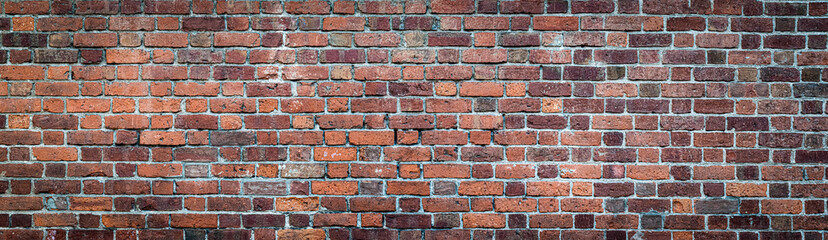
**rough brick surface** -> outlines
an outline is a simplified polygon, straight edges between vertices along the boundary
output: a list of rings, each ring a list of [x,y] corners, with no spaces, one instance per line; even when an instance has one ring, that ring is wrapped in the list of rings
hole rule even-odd
[[[0,239],[682,239],[828,239],[828,147],[828,50],[828,5],[824,1],[700,0],[153,0],[0,0],[0,233]]]

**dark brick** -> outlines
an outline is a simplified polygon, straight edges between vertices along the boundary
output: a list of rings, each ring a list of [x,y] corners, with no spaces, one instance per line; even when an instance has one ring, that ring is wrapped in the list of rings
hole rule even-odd
[[[632,64],[638,62],[638,52],[635,50],[596,50],[594,54],[596,61],[611,64]]]
[[[440,33],[428,33],[428,46],[462,46],[466,47],[471,46],[472,42],[471,34],[465,33],[438,32]]]
[[[712,197],[719,197],[724,196],[724,184],[722,183],[704,183],[703,186],[703,191],[705,195],[705,196]]]
[[[650,212],[669,212],[671,209],[671,204],[669,200],[665,199],[628,199],[628,211],[633,212],[645,213]]]
[[[178,115],[175,119],[175,127],[185,129],[211,129],[213,130],[218,129],[218,117],[210,115]]]
[[[182,19],[182,30],[187,31],[220,31],[225,30],[225,22],[224,18],[220,17],[186,17]]]
[[[574,223],[575,228],[593,228],[594,226],[594,215],[590,214],[577,214],[579,215],[575,215],[575,221],[574,219],[575,225]]]
[[[526,159],[529,161],[534,161],[538,162],[543,161],[567,161],[569,158],[569,151],[563,148],[541,147],[543,148],[526,148]]]
[[[207,239],[212,240],[235,239],[248,239],[252,238],[252,231],[244,229],[223,229],[219,230],[215,230],[208,232]]]
[[[642,215],[640,221],[641,227],[645,229],[661,229],[663,226],[663,220],[662,216],[658,215]]]
[[[398,239],[398,234],[399,234],[397,230],[385,229],[354,229],[351,236],[355,239],[384,239],[382,240]]]
[[[798,82],[800,79],[799,70],[794,68],[769,67],[760,69],[760,77],[763,82]]]
[[[727,130],[744,131],[765,131],[769,130],[769,123],[768,118],[764,117],[727,117]]]
[[[385,216],[386,226],[390,228],[396,228],[415,229],[419,228],[422,229],[431,227],[431,215],[413,214],[389,214]]]
[[[285,227],[285,216],[277,214],[246,214],[241,216],[242,220],[243,226],[247,228],[258,227]]]
[[[733,81],[736,75],[735,76],[736,69],[730,68],[706,67],[704,68],[693,68],[693,74],[694,78],[698,81]]]
[[[828,18],[804,18],[799,21],[798,29],[799,31],[810,32],[823,32],[828,31]]]
[[[807,3],[796,3],[774,2],[769,2],[765,4],[765,14],[772,16],[787,16],[806,15],[807,9]]]
[[[731,228],[736,229],[765,229],[769,228],[770,224],[770,220],[769,220],[768,216],[731,216],[729,220]]]
[[[605,68],[599,67],[593,67],[571,66],[564,67],[563,78],[565,80],[576,80],[597,81],[605,79]]]
[[[794,35],[772,35],[764,37],[764,47],[772,49],[804,49],[806,45],[806,36]]]
[[[659,183],[658,186],[658,195],[661,197],[674,197],[678,196],[691,197],[700,197],[700,183]]]
[[[430,82],[393,82],[389,84],[389,91],[390,95],[395,96],[431,96],[433,93],[433,84]]]
[[[663,58],[663,62],[666,64],[704,64],[706,61],[705,52],[701,50],[665,50]]]
[[[174,197],[139,197],[136,202],[138,209],[146,211],[176,211],[182,209],[182,199]]]
[[[706,19],[702,17],[676,17],[667,19],[667,27],[666,27],[668,31],[702,31],[706,29]]]
[[[542,70],[543,78],[543,80],[560,80],[561,78],[561,68],[559,67],[552,67],[544,66]]]
[[[39,63],[73,63],[77,62],[78,58],[78,50],[63,50],[41,49],[36,49],[34,53],[34,62]]]
[[[607,196],[612,197],[624,197],[633,195],[634,191],[634,183],[594,183],[594,193],[596,197],[603,197]]]
[[[727,214],[736,213],[739,208],[739,200],[723,199],[702,199],[704,200],[699,200],[694,203],[696,213],[705,214]]]
[[[540,37],[538,34],[524,33],[507,33],[509,34],[504,34],[500,36],[501,45],[507,47],[523,47],[536,46],[540,46]]]
[[[542,96],[545,97],[570,96],[572,95],[571,85],[567,83],[560,83],[530,82],[528,85],[528,95],[538,97]]]
[[[704,216],[696,215],[670,215],[665,217],[664,226],[667,229],[678,229],[699,230],[704,229],[705,224],[705,220]]]
[[[78,117],[69,115],[36,115],[32,117],[32,122],[33,126],[38,127],[42,129],[62,129],[67,130],[78,129]],[[1,122],[5,123],[5,119]]]
[[[48,35],[46,34],[20,33],[6,33],[2,35],[2,42],[4,47],[46,47]]]
[[[798,83],[793,85],[793,93],[796,98],[802,97],[809,97],[824,98],[828,97],[828,84],[814,83]]]
[[[771,18],[732,18],[731,21],[731,27],[732,31],[737,32],[769,32],[773,31],[773,22]],[[802,27],[802,22],[800,22],[800,30]]]
[[[629,34],[629,47],[666,47],[671,45],[673,37],[671,34]]]
[[[567,125],[568,121],[565,117],[559,116],[534,115],[533,115],[526,116],[527,125],[529,128],[542,129],[564,129]]]
[[[403,22],[405,30],[422,30],[426,31],[435,29],[434,23],[435,21],[433,17],[410,16],[404,18]]]
[[[828,163],[828,151],[818,151],[800,150],[795,151],[795,159],[796,163]]]
[[[69,230],[67,235],[69,239],[114,239],[114,231],[110,230]]]

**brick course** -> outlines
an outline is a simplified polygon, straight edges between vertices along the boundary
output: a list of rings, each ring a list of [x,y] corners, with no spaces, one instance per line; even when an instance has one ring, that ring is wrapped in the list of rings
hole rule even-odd
[[[828,3],[818,1],[704,0],[401,0],[397,1],[95,0],[3,0],[0,18],[0,208],[0,239],[472,239],[775,239],[827,239],[828,159],[828,104]]]

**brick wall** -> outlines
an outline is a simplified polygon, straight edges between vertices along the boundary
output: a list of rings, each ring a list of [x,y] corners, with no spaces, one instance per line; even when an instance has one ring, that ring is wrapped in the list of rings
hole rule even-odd
[[[219,1],[191,0],[55,1],[5,0],[0,18],[0,177],[0,239],[197,239],[396,238],[505,239],[662,238],[689,239],[825,239],[828,228],[826,166],[828,162],[826,100],[828,96],[827,3],[738,0],[644,0],[502,1],[486,0],[330,1]]]

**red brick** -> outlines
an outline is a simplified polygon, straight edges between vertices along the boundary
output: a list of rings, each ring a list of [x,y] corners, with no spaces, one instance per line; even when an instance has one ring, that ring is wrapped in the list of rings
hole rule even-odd
[[[162,112],[178,112],[181,110],[180,107],[181,99],[169,99],[165,100],[155,99],[141,99],[138,101],[139,107],[139,112],[151,112],[155,113]]]
[[[395,33],[358,33],[354,35],[354,42],[356,46],[365,47],[392,47],[397,46],[400,42],[400,36]]]
[[[436,0],[431,2],[432,12],[439,14],[451,14],[470,13],[474,12],[474,1],[470,0]]]
[[[472,63],[501,63],[506,62],[506,58],[507,58],[505,49],[471,49],[463,51],[462,57],[463,62]]]
[[[38,66],[10,66],[0,66],[0,79],[9,80],[41,80],[45,79],[45,74],[44,72],[45,68]]]
[[[213,228],[217,227],[218,216],[214,214],[173,214],[169,216],[171,220],[170,222],[172,227],[183,228]]]
[[[466,17],[465,20],[464,27],[468,30],[505,30],[509,28],[509,19],[506,17],[494,17],[474,16]]]
[[[311,185],[313,194],[328,195],[355,195],[357,192],[357,182],[351,181],[315,181],[311,183]]]
[[[188,38],[187,34],[183,33],[148,33],[144,35],[145,40],[145,45],[151,47],[186,47],[188,44]]]
[[[259,34],[255,33],[229,33],[219,32],[214,35],[214,46],[219,47],[251,47],[260,46],[261,42]]]
[[[187,31],[219,31],[225,29],[225,22],[223,18],[215,17],[186,17],[182,19],[182,30]]]
[[[487,213],[469,213],[463,215],[463,221],[465,227],[474,228],[502,228],[506,226],[506,219],[505,215],[501,214]]]
[[[79,33],[73,35],[73,45],[77,47],[114,47],[117,45],[118,41],[117,35],[114,33]]]
[[[227,197],[211,197],[207,199],[207,209],[213,211],[249,211],[252,207],[250,199],[245,198]]]
[[[108,180],[105,184],[106,193],[109,194],[137,195],[150,193],[150,184],[148,181],[132,180]]]
[[[32,153],[35,158],[40,161],[73,161],[77,160],[77,150],[73,148],[57,147],[36,147],[32,149]]]
[[[175,66],[143,66],[142,69],[142,79],[151,80],[182,80],[187,79],[187,68],[182,66],[179,67]]]
[[[176,181],[176,192],[183,194],[193,194],[197,195],[202,194],[216,194],[219,190],[219,186],[217,181]]]
[[[327,1],[299,1],[297,2],[285,2],[285,12],[292,14],[313,14],[317,15],[322,14],[327,14],[331,12],[331,7]]]
[[[276,63],[274,62],[283,63],[293,63],[295,60],[294,52],[290,50],[250,50],[250,63]],[[261,78],[263,77],[260,72],[259,77]]]
[[[149,52],[140,50],[116,49],[107,49],[105,54],[106,54],[107,63],[114,64],[127,64],[148,63],[150,58]]]
[[[424,166],[423,174],[424,178],[469,178],[470,174],[470,169],[468,165],[450,164],[429,164]]]
[[[293,66],[289,67],[283,67],[283,78],[290,80],[322,80],[328,78],[328,68],[320,66]]]
[[[83,18],[55,17],[51,17],[49,18],[44,18],[38,19],[37,29],[40,31],[76,31],[82,28]]]
[[[356,160],[356,148],[331,147],[318,147],[314,149],[314,159],[320,161],[351,161]]]
[[[578,17],[569,17],[547,16],[540,16],[534,18],[534,30],[555,31],[570,31],[577,30],[579,24]]]
[[[506,0],[317,1],[139,0],[112,1],[24,0],[3,2],[0,20],[0,63],[0,109],[0,173],[8,179],[0,180],[0,209],[0,235],[18,239],[60,238],[77,239],[285,238],[380,239],[460,238],[525,239],[627,238],[636,234],[621,229],[650,229],[635,235],[644,238],[819,238],[817,230],[826,230],[825,218],[798,215],[824,214],[828,185],[815,183],[828,177],[820,163],[828,163],[823,133],[828,130],[824,97],[828,95],[825,48],[828,4],[737,1],[626,0],[528,1]],[[802,233],[756,233],[743,229],[808,230]]]
[[[468,66],[435,66],[431,67],[427,67],[425,70],[426,78],[430,80],[462,80],[471,79],[473,74],[472,67]]]
[[[322,25],[324,31],[363,31],[365,26],[365,18],[359,17],[328,17],[324,19]]]

